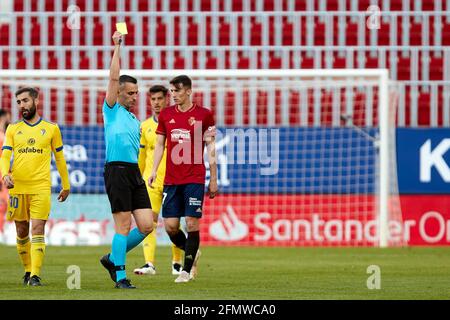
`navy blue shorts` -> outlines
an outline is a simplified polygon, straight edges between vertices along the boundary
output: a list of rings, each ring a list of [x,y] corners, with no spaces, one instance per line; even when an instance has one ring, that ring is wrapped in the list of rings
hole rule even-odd
[[[163,192],[162,217],[165,218],[178,218],[186,216],[200,218],[202,217],[202,208],[205,188],[205,184],[185,184],[181,185],[165,185]]]

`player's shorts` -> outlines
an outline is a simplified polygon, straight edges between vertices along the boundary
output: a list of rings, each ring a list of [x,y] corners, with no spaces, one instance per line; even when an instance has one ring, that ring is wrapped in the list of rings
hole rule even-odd
[[[9,197],[7,213],[7,217],[8,221],[30,221],[30,219],[47,220],[49,216],[51,207],[51,195],[50,191],[36,194],[18,194],[10,193]]]
[[[104,178],[106,190],[110,203],[112,213],[132,211],[139,209],[144,209],[151,208],[150,201],[144,181],[140,172],[137,164],[135,164],[124,162],[110,162],[105,164],[104,174]]]
[[[200,218],[202,217],[202,209],[205,185],[203,184],[185,184],[181,185],[164,185],[162,212],[162,218],[178,218],[186,216]]]

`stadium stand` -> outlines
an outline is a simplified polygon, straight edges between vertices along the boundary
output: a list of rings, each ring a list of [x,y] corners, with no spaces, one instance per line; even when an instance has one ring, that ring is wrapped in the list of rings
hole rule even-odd
[[[2,14],[0,21],[0,66],[4,69],[104,69],[109,63],[110,37],[116,21],[123,20],[127,22],[129,34],[125,39],[125,48],[130,57],[123,67],[134,69],[186,69],[308,68],[388,68],[400,94],[398,126],[448,126],[450,120],[444,117],[443,108],[448,107],[450,63],[450,1],[386,0],[382,1],[314,0],[264,0],[242,1],[184,0],[172,1],[114,0],[94,1],[12,0],[12,12]],[[82,13],[81,30],[70,30],[66,24],[67,8],[71,4],[76,4]],[[367,9],[371,3],[378,3],[382,11],[379,29],[367,29],[366,24],[368,17]],[[438,101],[437,106],[432,106],[431,101]]]

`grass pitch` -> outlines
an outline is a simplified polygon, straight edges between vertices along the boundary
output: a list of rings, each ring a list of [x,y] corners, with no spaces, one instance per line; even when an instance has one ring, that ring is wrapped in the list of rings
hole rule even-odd
[[[199,262],[199,277],[194,281],[177,285],[173,282],[175,277],[171,275],[171,251],[169,247],[158,247],[156,259],[157,274],[153,276],[137,276],[132,273],[133,268],[143,265],[143,255],[140,246],[127,255],[127,275],[139,289],[133,290],[116,290],[108,275],[99,262],[100,257],[108,251],[110,247],[47,247],[45,260],[41,275],[44,287],[25,287],[20,283],[23,272],[15,247],[0,245],[0,299],[16,300],[65,299],[71,300],[80,299],[105,299],[194,300],[244,300],[357,299],[450,299],[450,248],[444,247],[426,248],[422,247],[381,249],[377,248],[326,248],[202,247],[202,256]],[[67,279],[72,275],[67,273],[67,268],[71,265],[78,265],[81,271],[81,289],[67,289]],[[369,265],[378,265],[381,272],[381,289],[367,289],[367,281],[371,274],[366,273]]]

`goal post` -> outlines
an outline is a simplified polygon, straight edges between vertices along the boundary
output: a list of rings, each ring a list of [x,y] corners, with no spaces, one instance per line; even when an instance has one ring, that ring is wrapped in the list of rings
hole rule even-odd
[[[128,74],[138,78],[139,100],[134,112],[141,121],[151,114],[147,92],[152,84],[168,84],[170,79],[183,73],[193,78],[193,100],[211,108],[214,113],[221,138],[219,146],[232,145],[223,156],[228,166],[219,167],[225,177],[221,180],[221,195],[213,201],[206,200],[206,209],[215,213],[207,218],[206,243],[216,244],[271,245],[359,245],[384,247],[404,244],[402,239],[390,236],[390,222],[401,221],[396,172],[395,137],[395,108],[390,101],[388,69],[291,69],[242,70],[121,70],[121,74]],[[19,119],[13,92],[20,86],[33,86],[40,89],[41,116],[59,124],[76,144],[71,147],[73,152],[81,142],[77,130],[82,131],[81,135],[90,148],[87,153],[95,153],[96,165],[83,162],[86,184],[75,187],[74,194],[87,195],[104,193],[99,171],[102,158],[102,130],[101,105],[107,86],[109,70],[0,70],[0,100],[2,109],[11,109],[13,120]],[[280,156],[279,172],[266,176],[261,173],[270,152],[262,155],[256,150],[256,163],[251,163],[252,140],[260,150],[264,146]],[[240,164],[238,159],[230,164],[229,153],[246,152]],[[279,146],[277,140],[261,142],[263,138],[270,139],[272,133],[280,139]],[[239,141],[248,142],[240,150]],[[238,132],[243,133],[243,138],[236,137]],[[253,213],[251,206],[259,209]],[[356,219],[362,223],[358,228]],[[330,236],[321,240],[323,234]]]

